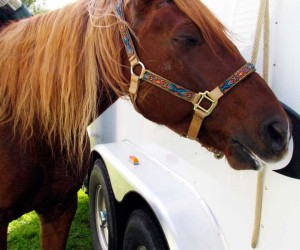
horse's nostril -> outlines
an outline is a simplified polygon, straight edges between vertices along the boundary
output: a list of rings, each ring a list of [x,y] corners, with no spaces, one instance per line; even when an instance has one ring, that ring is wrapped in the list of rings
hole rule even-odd
[[[265,137],[267,141],[267,142],[275,154],[279,154],[286,148],[288,137],[288,132],[287,125],[283,122],[277,121],[273,121],[267,124],[266,124],[264,132],[265,132]]]

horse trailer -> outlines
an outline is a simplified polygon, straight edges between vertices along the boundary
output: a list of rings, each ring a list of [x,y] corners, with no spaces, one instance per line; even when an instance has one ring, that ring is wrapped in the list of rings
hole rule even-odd
[[[289,152],[285,159],[275,164],[270,163],[266,165],[260,193],[257,189],[259,171],[247,170],[239,171],[233,170],[225,160],[214,158],[212,153],[200,147],[198,143],[179,136],[163,126],[152,123],[136,112],[128,99],[124,98],[120,99],[101,115],[89,128],[90,137],[93,145],[92,154],[92,163],[85,186],[89,194],[90,208],[90,218],[95,249],[132,249],[217,250],[221,249],[244,250],[255,248],[259,250],[293,250],[300,249],[298,238],[300,227],[300,189],[300,93],[297,89],[297,67],[300,63],[300,33],[299,18],[300,2],[295,0],[288,1],[270,0],[229,0],[225,1],[211,0],[202,0],[231,31],[230,35],[245,58],[251,61],[251,55],[257,36],[258,18],[259,14],[265,22],[269,23],[270,33],[264,28],[266,36],[258,42],[257,71],[262,74],[264,65],[269,64],[268,74],[269,84],[289,115],[293,125],[293,138],[290,142]],[[255,220],[257,213],[257,203],[260,203],[259,220]],[[250,94],[255,102],[256,95],[255,91]],[[264,13],[261,7],[262,3],[266,3]],[[262,52],[267,46],[269,53]],[[253,246],[253,238],[256,234],[256,241]]]

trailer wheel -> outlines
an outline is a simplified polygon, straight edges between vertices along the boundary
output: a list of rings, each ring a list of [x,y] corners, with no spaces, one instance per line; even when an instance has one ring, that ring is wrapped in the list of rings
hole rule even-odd
[[[92,232],[93,238],[93,243],[94,249],[107,250],[113,250],[117,249],[117,234],[116,219],[114,199],[113,193],[108,173],[104,164],[101,160],[96,160],[94,164],[93,168],[91,172],[89,184],[89,210],[90,224]]]
[[[123,246],[123,250],[165,250],[169,249],[167,246],[165,238],[160,226],[156,221],[156,220],[152,214],[146,207],[142,209],[138,209],[132,212],[129,219],[126,229],[125,233]]]

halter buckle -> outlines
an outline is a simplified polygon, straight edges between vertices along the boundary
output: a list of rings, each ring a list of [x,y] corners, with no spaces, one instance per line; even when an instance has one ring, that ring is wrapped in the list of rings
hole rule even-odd
[[[199,110],[205,113],[205,116],[209,116],[217,105],[219,101],[211,99],[209,96],[209,92],[207,91],[203,92],[205,93],[198,93],[197,96],[196,102],[194,102],[194,111]],[[201,106],[201,104],[203,100],[206,100],[210,102],[211,103],[209,108],[207,109]]]
[[[134,59],[130,61],[131,67],[131,75],[134,76],[139,77],[137,78],[142,79],[145,73],[145,68],[144,64],[135,57]],[[137,67],[141,67],[141,70],[140,75],[136,74],[135,70]]]

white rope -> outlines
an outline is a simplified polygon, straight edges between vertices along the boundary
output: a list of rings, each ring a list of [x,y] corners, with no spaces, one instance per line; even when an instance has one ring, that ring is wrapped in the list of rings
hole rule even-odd
[[[264,32],[263,55],[263,77],[268,84],[269,62],[269,36],[270,32],[269,25],[269,4],[268,0],[261,0],[260,3],[258,19],[257,23],[256,34],[252,54],[252,60],[251,60],[254,65],[256,64],[262,32],[262,28],[264,27]],[[256,200],[255,215],[251,246],[255,249],[257,246],[260,231],[261,223],[261,219],[263,199],[263,189],[265,170],[265,166],[258,172],[257,183]]]
[[[257,245],[258,240],[260,231],[261,217],[262,206],[263,200],[263,188],[265,171],[265,167],[263,167],[258,173],[257,183],[256,202],[255,212],[254,225],[252,237],[252,241],[251,246],[255,249]]]
[[[263,77],[268,84],[269,84],[269,46],[270,34],[270,30],[269,11],[269,0],[266,0],[265,12],[264,19],[264,48],[263,67]]]
[[[256,33],[253,47],[252,56],[251,62],[255,65],[256,64],[258,55],[259,49],[262,33],[262,29],[264,26],[264,37],[263,56],[264,54],[263,61],[263,76],[267,83],[268,81],[269,59],[269,34],[270,30],[269,29],[269,1],[267,0],[261,0],[260,3],[258,18],[256,30]]]

